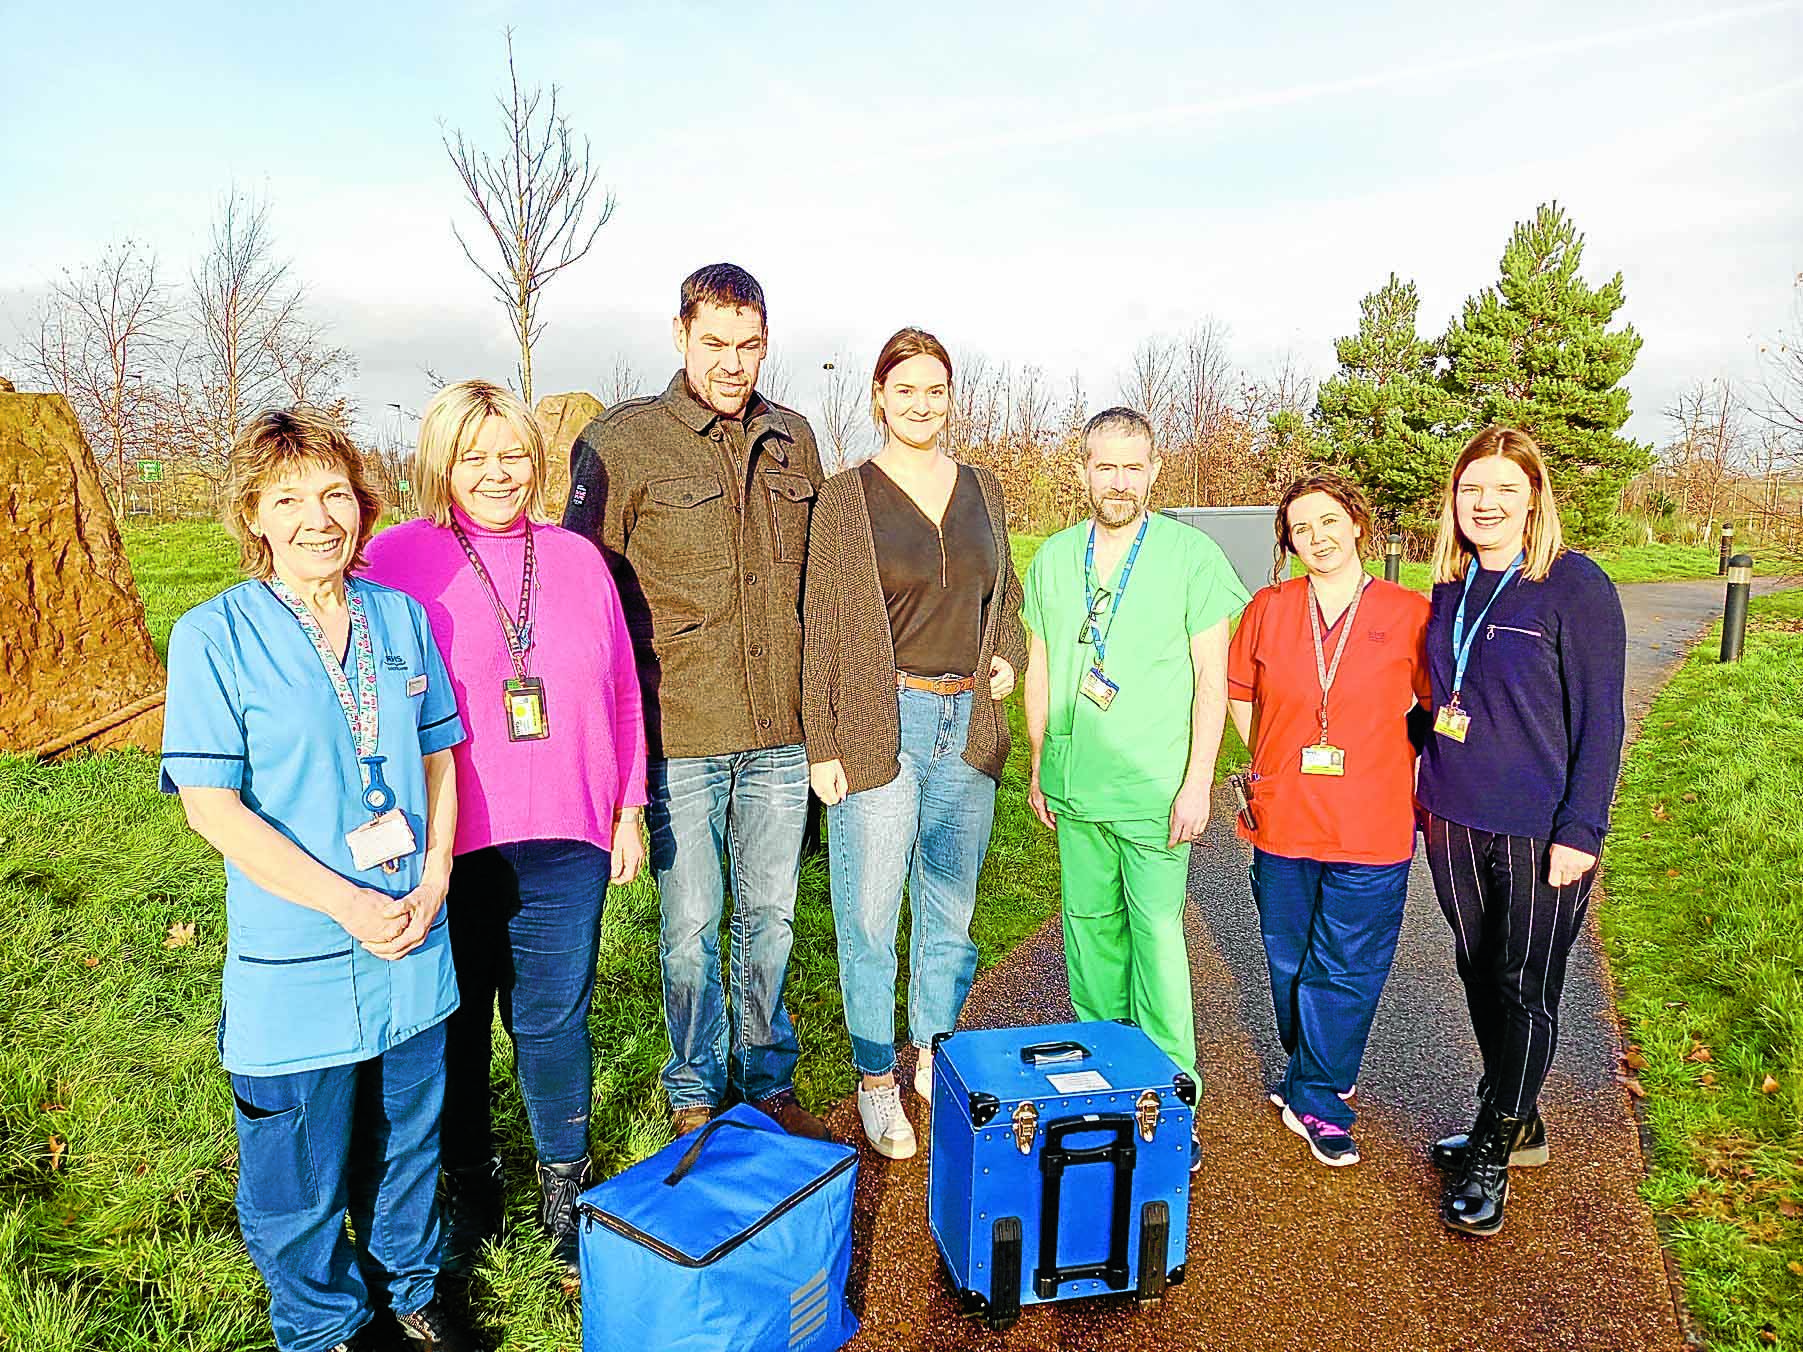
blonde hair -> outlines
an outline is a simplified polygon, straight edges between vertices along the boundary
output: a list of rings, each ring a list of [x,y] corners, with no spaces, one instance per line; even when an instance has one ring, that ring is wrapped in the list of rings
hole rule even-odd
[[[336,418],[316,407],[301,404],[262,411],[239,431],[228,458],[225,491],[225,527],[238,544],[242,571],[261,581],[274,575],[273,554],[267,540],[253,532],[260,497],[268,487],[308,467],[323,467],[344,473],[358,502],[359,521],[357,542],[347,572],[365,566],[364,548],[374,533],[384,505],[370,480],[364,458]]]
[[[1528,581],[1542,581],[1564,548],[1561,520],[1549,472],[1539,447],[1526,432],[1493,424],[1473,436],[1460,453],[1444,491],[1440,521],[1432,562],[1433,582],[1448,582],[1462,579],[1475,549],[1457,524],[1456,497],[1460,479],[1474,461],[1489,456],[1503,456],[1523,470],[1531,485],[1523,548],[1526,556],[1521,576]]]
[[[527,493],[525,516],[535,523],[549,522],[545,498],[547,456],[543,434],[534,415],[517,396],[490,381],[473,379],[446,385],[437,392],[423,410],[413,465],[421,514],[441,527],[451,524],[450,473],[459,456],[472,444],[482,425],[490,417],[502,417],[530,457],[535,479]]]

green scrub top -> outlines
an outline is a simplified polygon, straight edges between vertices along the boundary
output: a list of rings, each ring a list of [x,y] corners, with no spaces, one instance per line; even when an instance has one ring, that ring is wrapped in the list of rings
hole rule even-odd
[[[1102,610],[1107,675],[1120,689],[1106,712],[1079,692],[1079,684],[1095,657],[1093,645],[1077,642],[1087,613],[1084,562],[1091,524],[1086,521],[1049,537],[1030,563],[1024,583],[1023,623],[1046,642],[1050,704],[1040,775],[1041,788],[1053,810],[1083,821],[1166,820],[1187,768],[1195,685],[1189,640],[1242,610],[1249,597],[1219,547],[1204,532],[1154,512],[1111,629]],[[1119,564],[1105,584],[1113,594],[1118,588]]]

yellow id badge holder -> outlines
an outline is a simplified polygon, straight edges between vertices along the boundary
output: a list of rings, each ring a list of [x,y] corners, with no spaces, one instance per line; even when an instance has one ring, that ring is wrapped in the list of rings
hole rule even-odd
[[[1080,684],[1080,692],[1100,709],[1107,710],[1118,692],[1119,686],[1110,680],[1098,667],[1092,665],[1085,673]]]
[[[536,740],[548,738],[548,720],[542,678],[530,676],[504,681],[504,695],[510,741]]]
[[[1309,775],[1343,776],[1345,772],[1345,753],[1343,749],[1326,743],[1304,746],[1301,750],[1301,773]]]
[[[1442,706],[1437,712],[1434,723],[1434,731],[1438,734],[1460,743],[1465,743],[1471,722],[1470,715],[1454,705]]]

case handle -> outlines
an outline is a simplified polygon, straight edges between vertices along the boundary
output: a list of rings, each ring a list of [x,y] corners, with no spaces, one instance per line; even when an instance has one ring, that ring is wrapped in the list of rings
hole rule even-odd
[[[1136,1164],[1135,1121],[1130,1113],[1102,1113],[1061,1118],[1047,1125],[1040,1161],[1042,1176],[1039,1261],[1034,1274],[1034,1291],[1043,1300],[1055,1299],[1061,1282],[1088,1278],[1100,1279],[1112,1290],[1125,1290],[1129,1279],[1128,1246],[1131,1214],[1132,1176]],[[1113,1164],[1109,1256],[1103,1263],[1061,1266],[1057,1262],[1062,1177],[1066,1168],[1088,1164]],[[1105,1131],[1112,1139],[1093,1147],[1071,1148],[1064,1144],[1069,1135]]]
[[[716,1130],[723,1127],[731,1127],[756,1132],[767,1130],[753,1124],[730,1118],[719,1118],[709,1123],[698,1132],[695,1140],[672,1171],[663,1181],[666,1186],[674,1186],[682,1181],[696,1164],[703,1149]]]
[[[1077,1042],[1069,1040],[1059,1040],[1026,1045],[1021,1048],[1019,1054],[1022,1064],[1037,1065],[1047,1062],[1056,1062],[1088,1059],[1092,1054],[1088,1048]]]

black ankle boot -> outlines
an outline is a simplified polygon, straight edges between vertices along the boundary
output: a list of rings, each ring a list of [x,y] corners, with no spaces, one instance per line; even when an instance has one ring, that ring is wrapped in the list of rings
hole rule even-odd
[[[538,1222],[552,1245],[554,1254],[569,1275],[579,1276],[577,1199],[590,1182],[590,1161],[585,1157],[573,1162],[558,1165],[541,1162],[537,1165],[540,1194]]]
[[[1509,1157],[1511,1143],[1525,1131],[1527,1124],[1523,1119],[1505,1117],[1492,1111],[1489,1115],[1480,1114],[1479,1130],[1475,1131],[1467,1148],[1462,1168],[1448,1183],[1442,1196],[1441,1217],[1446,1226],[1464,1234],[1489,1237],[1502,1228],[1509,1187]]]
[[[500,1237],[503,1217],[502,1165],[498,1157],[492,1156],[480,1165],[445,1170],[445,1248],[440,1270],[454,1277],[467,1277],[478,1263],[483,1245]]]
[[[1537,1167],[1547,1164],[1550,1154],[1543,1121],[1537,1109],[1527,1117],[1519,1120],[1522,1125],[1521,1135],[1510,1143],[1509,1167]],[[1480,1102],[1477,1119],[1470,1132],[1453,1134],[1434,1142],[1430,1152],[1434,1166],[1444,1172],[1455,1173],[1462,1169],[1471,1138],[1477,1133],[1486,1114],[1494,1111],[1487,1102]]]

